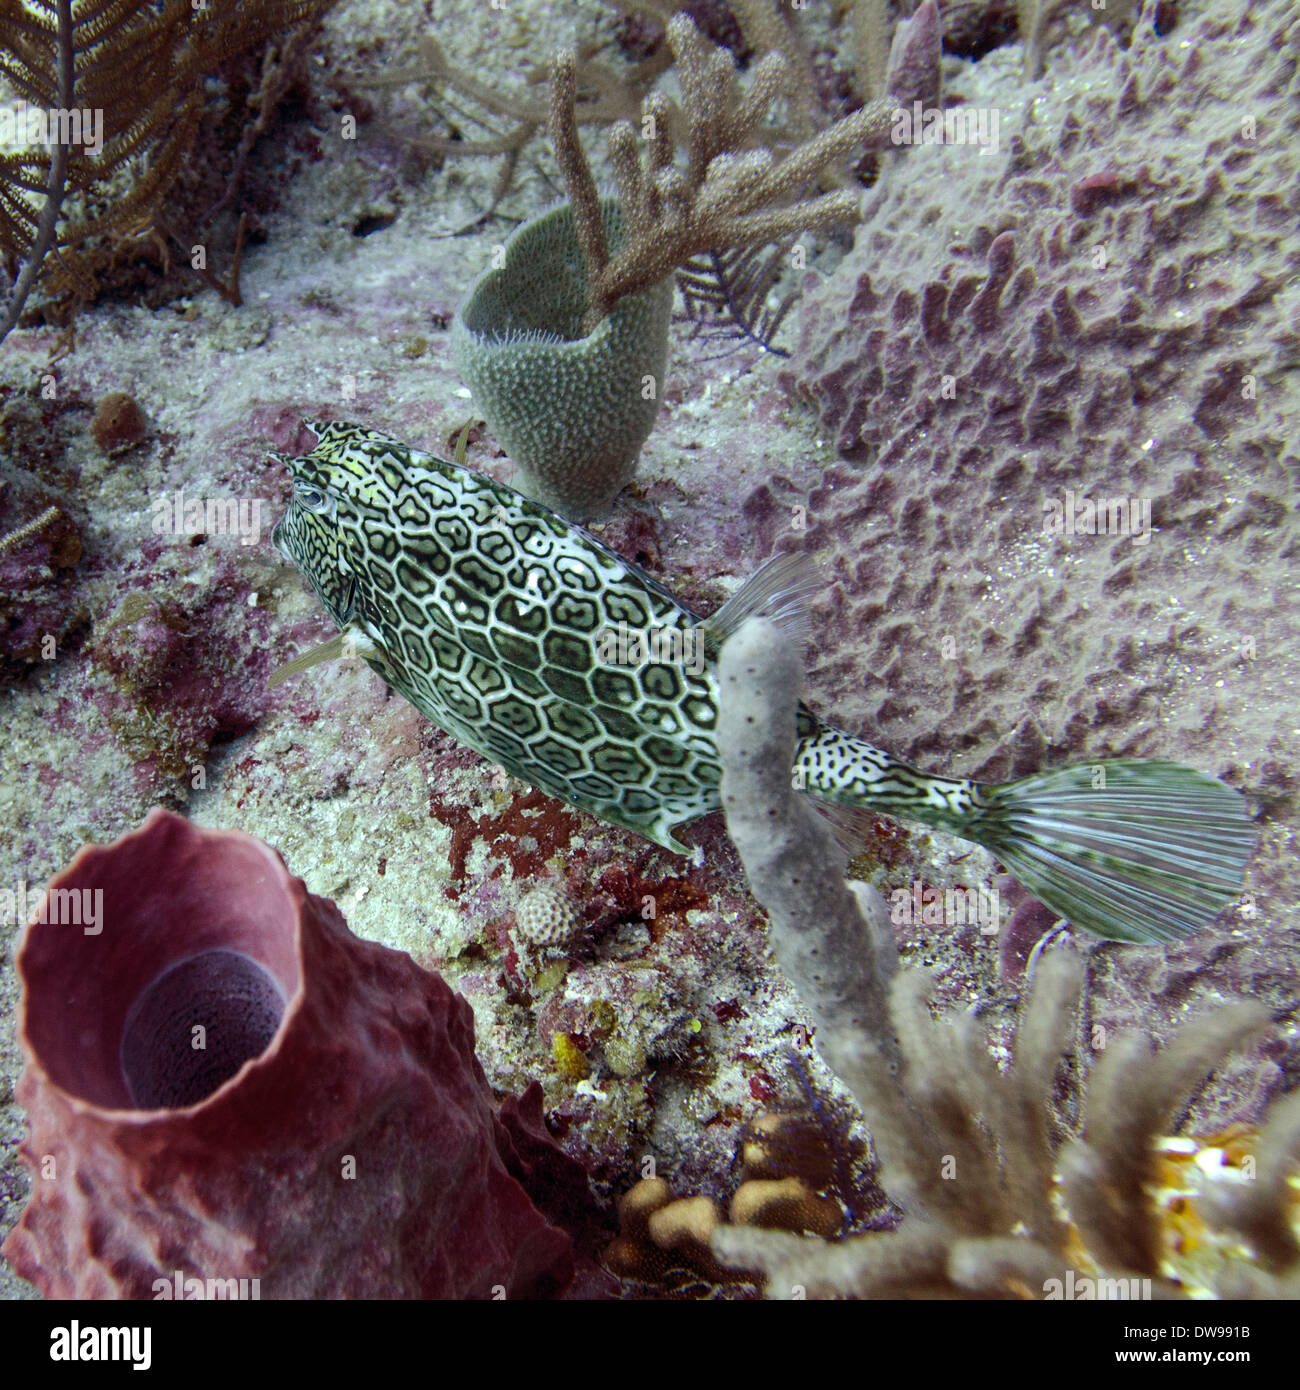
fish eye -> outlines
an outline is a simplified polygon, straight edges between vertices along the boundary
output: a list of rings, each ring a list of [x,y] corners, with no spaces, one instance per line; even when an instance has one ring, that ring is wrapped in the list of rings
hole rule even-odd
[[[297,499],[306,510],[315,514],[333,515],[335,510],[333,498],[317,486],[307,483],[296,483],[295,488],[295,495]]]

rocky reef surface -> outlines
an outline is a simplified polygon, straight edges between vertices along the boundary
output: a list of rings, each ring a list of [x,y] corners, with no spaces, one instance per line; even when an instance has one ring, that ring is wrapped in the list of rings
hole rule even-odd
[[[1000,777],[1058,760],[1130,754],[1183,759],[1239,786],[1261,810],[1261,842],[1241,907],[1213,934],[1170,950],[1084,943],[1089,1022],[1163,1035],[1200,1000],[1248,993],[1276,1010],[1278,1031],[1219,1076],[1191,1110],[1192,1128],[1220,1130],[1300,1079],[1296,1010],[1297,526],[1297,269],[1296,20],[1285,0],[1227,7],[1192,1],[1167,35],[1138,22],[1131,51],[1089,24],[1049,49],[1043,79],[1025,82],[1017,44],[944,64],[948,100],[1000,111],[999,150],[928,146],[885,157],[851,246],[824,246],[789,329],[793,357],[722,360],[675,333],[663,408],[633,483],[596,533],[699,609],[716,608],[789,531],[802,532],[831,580],[816,619],[807,696],[821,714],[934,772]],[[453,236],[488,204],[494,170],[412,150],[429,117],[414,86],[359,97],[362,76],[411,67],[424,16],[391,0],[358,0],[332,13],[321,52],[333,103],[326,129],[303,123],[261,159],[261,178],[283,185],[263,243],[245,253],[240,308],[204,292],[154,308],[106,301],[78,319],[76,352],[50,364],[53,329],[15,331],[0,351],[0,533],[46,521],[0,553],[0,890],[42,885],[88,841],[110,842],[161,803],[206,827],[242,829],[276,847],[313,894],[336,900],[354,934],[406,951],[469,999],[486,1080],[503,1095],[541,1079],[551,1130],[606,1196],[626,1190],[648,1156],[679,1191],[723,1194],[743,1124],[789,1094],[792,1052],[824,1092],[838,1085],[816,1058],[798,998],[766,955],[765,928],[719,816],[691,830],[699,866],[559,805],[452,743],[355,660],[322,665],[268,690],[274,667],[333,633],[321,606],[269,543],[290,486],[267,452],[302,448],[301,417],[355,419],[447,455],[473,408],[450,357],[447,325],[510,223]],[[883,821],[853,871],[880,889],[1000,887],[1004,933],[900,920],[902,958],[938,968],[942,1008],[1007,1005],[1043,921],[979,850],[953,837]],[[473,5],[447,46],[474,73],[510,83],[569,34],[572,17]],[[19,1218],[29,1182],[17,1162],[14,917],[0,931],[0,1235]],[[1045,500],[1149,502],[1149,537],[1045,534]],[[187,535],[185,499],[237,502],[242,533]],[[560,950],[542,956],[532,929],[541,889],[564,924]],[[509,483],[512,466],[483,432],[470,432],[467,461]],[[529,174],[504,205],[524,217],[555,195]],[[0,1265],[0,1296],[33,1292]],[[339,134],[345,109],[359,112],[355,141]]]

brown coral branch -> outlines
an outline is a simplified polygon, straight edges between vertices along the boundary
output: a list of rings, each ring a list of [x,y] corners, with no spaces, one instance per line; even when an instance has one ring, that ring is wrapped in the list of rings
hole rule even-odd
[[[786,96],[792,128],[801,140],[809,138],[814,130],[814,113],[818,106],[808,55],[780,5],[771,0],[732,0],[731,8],[747,42],[757,51],[782,57],[779,82]]]
[[[698,255],[760,245],[805,231],[821,231],[857,217],[857,197],[846,189],[810,197],[804,191],[819,176],[857,149],[888,146],[895,103],[880,99],[804,141],[782,160],[759,145],[768,111],[784,87],[787,58],[770,52],[756,66],[748,90],[740,90],[730,53],[707,42],[685,14],[677,14],[668,25],[669,42],[677,61],[688,141],[686,171],[674,167],[668,103],[661,97],[645,103],[650,148],[643,167],[631,125],[616,123],[610,135],[610,153],[624,217],[623,238],[614,255],[607,254],[594,180],[577,134],[573,54],[557,57],[552,84],[550,123],[555,152],[566,182],[592,291],[586,327],[589,332],[619,299],[655,285]]]
[[[853,63],[858,90],[864,98],[882,97],[885,93],[885,81],[889,50],[887,39],[887,0],[855,0],[851,14]]]
[[[235,155],[234,164],[224,192],[199,221],[200,226],[207,226],[224,207],[231,203],[237,192],[256,141],[267,132],[269,123],[280,101],[301,73],[316,29],[315,19],[300,23],[282,39],[268,46],[263,56],[258,91],[247,98],[247,104],[257,110],[257,116],[245,124]]]
[[[1300,1164],[1300,1091],[1295,1091],[1273,1106],[1261,1137],[1257,1158],[1258,1169],[1255,1181],[1247,1183],[1224,1199],[1218,1213],[1223,1223],[1242,1233],[1271,1273],[1283,1274],[1291,1270],[1291,1298],[1297,1295],[1295,1282],[1300,1270],[1300,1242],[1289,1218],[1293,1195],[1289,1179]],[[1225,1288],[1225,1297],[1238,1296]]]
[[[247,213],[241,213],[237,228],[230,272],[225,282],[221,281],[205,266],[190,266],[195,274],[225,302],[235,307],[242,307],[243,301],[239,279],[247,232]],[[159,216],[155,221],[155,228],[162,233],[184,251],[187,243]],[[166,241],[162,245],[166,252]]]
[[[1043,74],[1043,46],[1049,7],[1045,0],[1017,0],[1017,14],[1019,31],[1024,45],[1023,73],[1026,79],[1031,81],[1036,80]]]
[[[1224,1006],[1183,1027],[1171,1045],[1154,1055],[1148,1039],[1128,1036],[1111,1043],[1090,1077],[1085,1114],[1087,1144],[1071,1144],[1061,1156],[1066,1202],[1095,1256],[1109,1267],[1151,1275],[1159,1270],[1159,1234],[1153,1210],[1145,1195],[1150,1176],[1152,1142],[1166,1129],[1193,1088],[1268,1020],[1268,1010],[1253,1000]]]
[[[456,133],[413,137],[413,147],[441,157],[499,157],[502,161],[487,210],[461,231],[466,231],[492,215],[510,189],[523,154],[537,132],[549,126],[549,106],[533,102],[479,79],[453,62],[433,36],[425,37],[418,46],[423,67],[358,78],[359,85],[371,88],[391,88],[431,81],[440,89],[434,107],[452,125],[448,112],[461,122],[481,127],[487,135],[468,140]],[[642,100],[657,77],[671,64],[666,49],[627,69],[616,70],[593,59],[600,46],[588,44],[577,52],[576,79],[578,88],[594,92],[596,96],[576,101],[574,117],[578,127],[638,117]],[[528,68],[524,82],[531,88],[550,81],[550,64],[538,64]],[[547,184],[552,182],[546,171],[533,161],[531,166]],[[501,121],[510,123],[506,131],[496,128]]]
[[[565,180],[573,213],[575,231],[584,259],[588,285],[593,287],[598,284],[609,259],[599,196],[580,141],[575,113],[576,101],[576,56],[571,49],[558,52],[553,63],[549,116],[550,133],[557,160]]]
[[[188,4],[145,5],[133,0],[99,0],[68,5],[75,92],[61,79],[56,17],[61,0],[30,0],[27,5],[0,3],[0,77],[31,108],[94,113],[94,144],[85,138],[66,151],[61,219],[38,278],[45,298],[38,311],[50,322],[69,323],[76,310],[93,299],[138,251],[169,200],[180,213],[202,197],[209,201],[212,161],[193,158],[204,118],[215,113],[221,98],[210,96],[208,80],[230,62],[303,21],[316,20],[335,0],[207,0],[198,16]],[[28,261],[36,224],[23,191],[43,165],[33,154],[0,155],[0,250],[12,261]],[[55,215],[47,200],[46,219]]]
[[[62,514],[57,506],[51,505],[33,519],[0,537],[0,553],[4,553],[19,547],[51,525]]]

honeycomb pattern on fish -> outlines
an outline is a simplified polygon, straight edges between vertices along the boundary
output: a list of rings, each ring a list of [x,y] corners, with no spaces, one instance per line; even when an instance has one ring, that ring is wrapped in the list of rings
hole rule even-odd
[[[358,625],[375,645],[358,651],[378,674],[441,728],[541,789],[683,853],[670,828],[718,808],[721,771],[714,740],[718,688],[711,664],[697,674],[681,665],[606,666],[599,661],[599,634],[607,629],[691,631],[700,619],[593,537],[494,481],[363,427],[313,423],[320,440],[311,454],[291,462],[297,481],[294,500],[272,536],[278,548],[297,564],[340,626]]]
[[[719,696],[715,661],[721,642],[752,613],[765,612],[792,641],[807,641],[803,604],[816,584],[797,556],[774,557],[715,614],[701,620],[654,579],[557,514],[484,476],[359,425],[312,424],[319,442],[305,457],[276,456],[293,475],[293,499],[272,537],[279,550],[300,569],[356,652],[397,691],[449,734],[551,795],[684,854],[674,829],[720,807],[721,768],[714,736]],[[1243,797],[1214,778],[1175,763],[1126,759],[1067,765],[996,786],[927,774],[822,721],[801,703],[792,779],[818,801],[839,805],[840,838],[852,848],[867,842],[852,813],[876,810],[952,830],[991,849],[1024,885],[1073,924],[1105,937],[1136,941],[1174,940],[1210,925],[1237,895],[1256,838]],[[680,659],[607,665],[602,633],[666,635]],[[286,669],[303,669],[324,653],[291,661]]]

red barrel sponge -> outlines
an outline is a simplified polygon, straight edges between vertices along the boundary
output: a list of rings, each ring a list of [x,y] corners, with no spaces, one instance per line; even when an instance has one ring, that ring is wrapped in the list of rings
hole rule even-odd
[[[17,1092],[30,1120],[23,1156],[34,1177],[31,1200],[3,1248],[18,1273],[53,1297],[165,1297],[203,1281],[247,1280],[259,1297],[535,1297],[563,1293],[575,1272],[570,1237],[542,1216],[507,1166],[516,1160],[474,1049],[472,1010],[464,999],[406,955],[353,936],[333,902],[311,895],[270,847],[242,832],[201,830],[171,812],[154,810],[141,827],[108,846],[88,846],[53,880],[27,928],[17,961],[24,990],[19,1032],[27,1061]]]

